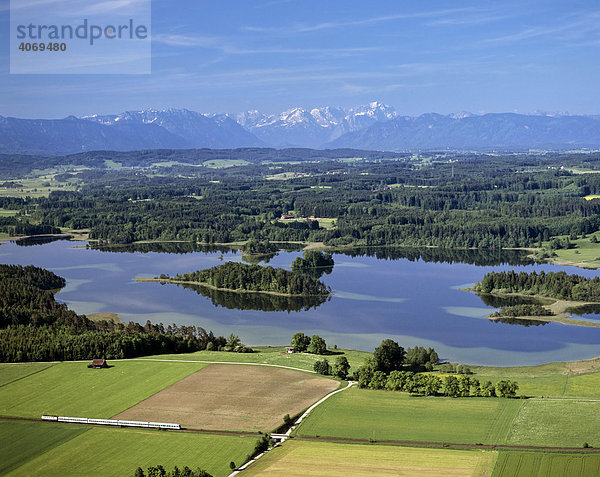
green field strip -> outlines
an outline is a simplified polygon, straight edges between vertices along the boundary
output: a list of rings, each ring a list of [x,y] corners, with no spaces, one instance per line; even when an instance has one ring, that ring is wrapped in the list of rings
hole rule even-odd
[[[533,452],[501,451],[499,455],[491,477],[597,477],[600,473],[600,454],[570,453],[559,453],[551,452],[547,453]]]
[[[7,474],[11,476],[28,476],[36,475],[51,476],[82,475],[98,477],[131,476],[138,466],[145,469],[150,466],[162,465],[166,469],[171,469],[176,465],[180,468],[187,466],[193,469],[203,468],[216,477],[230,475],[229,462],[233,461],[240,465],[254,448],[257,438],[176,432],[167,432],[156,430],[120,429],[95,427],[72,439],[65,441],[32,459]],[[34,441],[37,439],[38,429],[34,429],[29,438]],[[47,427],[47,423],[39,423],[40,429]],[[69,428],[77,428],[80,426],[64,425]]]
[[[519,406],[519,401],[489,398],[412,397],[406,393],[352,388],[346,391],[333,396],[315,409],[296,429],[295,434],[302,436],[323,436],[337,438],[360,439],[371,439],[377,441],[394,441],[469,444],[497,444],[496,439],[505,433]],[[505,414],[493,431],[494,421],[498,413],[501,413],[506,406]]]
[[[47,363],[28,363],[8,364],[2,363],[0,366],[0,387],[4,386],[42,371],[54,365],[53,364]]]
[[[524,402],[514,420],[506,441],[508,445],[529,446],[580,447],[586,442],[595,447],[600,446],[600,402],[569,399],[545,400],[531,399]]]
[[[0,415],[8,416],[38,418],[45,413],[81,417],[109,418],[125,410],[207,365],[198,363],[171,363],[128,361],[115,362],[110,369],[87,369],[87,363],[81,362],[59,363],[30,376],[0,387]]]
[[[587,374],[570,375],[565,388],[565,397],[579,397],[581,398],[600,399],[600,373],[591,373]]]
[[[487,435],[487,443],[498,444],[505,443],[514,421],[523,403],[521,400],[505,399],[500,399],[498,404],[498,409],[495,415],[491,426]]]
[[[401,476],[410,477],[414,476],[431,477],[442,475],[463,476],[490,475],[497,455],[496,451],[434,449],[365,444],[353,444],[316,441],[305,441],[291,440],[269,452],[243,473],[249,476],[338,476],[342,477],[354,475]]]
[[[4,475],[58,446],[80,435],[91,428],[85,426],[78,426],[63,424],[27,422],[19,421],[0,421],[0,456],[0,475]]]
[[[372,356],[372,353],[361,351],[340,349],[331,351],[335,354],[323,356],[307,353],[286,353],[286,347],[259,347],[253,347],[254,353],[231,353],[219,351],[200,351],[192,353],[180,354],[172,354],[148,356],[140,359],[182,360],[216,362],[226,362],[255,363],[280,365],[312,371],[316,361],[326,358],[332,363],[337,356],[345,356],[350,363],[352,372],[362,365],[367,357]]]

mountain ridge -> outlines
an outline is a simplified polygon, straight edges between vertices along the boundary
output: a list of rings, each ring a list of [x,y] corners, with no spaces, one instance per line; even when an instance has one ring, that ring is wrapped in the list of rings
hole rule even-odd
[[[355,149],[401,151],[441,150],[468,151],[600,148],[600,115],[570,115],[562,113],[545,113],[533,114],[499,113],[476,114],[464,111],[450,114],[427,113],[417,116],[402,116],[394,108],[379,101],[352,108],[326,106],[312,109],[297,107],[275,114],[265,114],[257,110],[227,114],[201,113],[185,109],[149,109],[105,115],[72,116],[62,119],[24,119],[0,116],[0,153],[61,155],[96,150],[117,150],[209,148],[220,149],[247,147],[351,148]]]

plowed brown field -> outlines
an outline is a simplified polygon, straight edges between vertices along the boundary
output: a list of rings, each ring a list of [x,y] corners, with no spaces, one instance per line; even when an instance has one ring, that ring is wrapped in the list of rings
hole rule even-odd
[[[123,419],[180,423],[182,427],[199,429],[270,432],[282,423],[284,414],[293,415],[301,411],[340,386],[337,381],[304,373],[279,368],[239,365],[214,365],[207,367],[183,379],[114,417]]]

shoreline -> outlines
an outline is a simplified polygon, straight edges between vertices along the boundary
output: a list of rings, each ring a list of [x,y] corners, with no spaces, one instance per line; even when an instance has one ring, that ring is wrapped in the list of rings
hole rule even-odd
[[[520,320],[530,320],[559,323],[564,325],[600,328],[600,321],[596,322],[574,319],[571,315],[567,313],[567,309],[575,307],[590,305],[600,305],[598,302],[571,301],[554,298],[541,295],[532,295],[521,293],[502,293],[498,292],[486,293],[478,293],[472,288],[461,288],[461,290],[475,293],[477,295],[488,295],[500,297],[519,297],[534,298],[544,302],[552,299],[552,303],[540,304],[545,308],[555,314],[551,316],[497,316],[493,317],[489,316],[485,317],[491,321],[508,318]]]
[[[455,247],[449,248],[436,245],[406,245],[402,244],[382,245],[351,244],[334,246],[326,245],[322,242],[282,241],[274,241],[270,243],[294,244],[302,247],[302,251],[315,250],[332,252],[349,250],[359,248],[377,248],[381,249],[390,248],[435,249],[454,251],[479,250],[487,250],[474,247]],[[110,248],[117,248],[134,245],[180,243],[201,246],[208,246],[229,247],[233,249],[238,249],[244,246],[247,241],[221,242],[206,243],[183,240],[141,240],[123,244],[103,244],[102,246]],[[534,261],[562,266],[573,266],[577,268],[594,270],[600,268],[600,264],[596,265],[585,262],[579,262],[555,258],[546,258],[541,260],[535,257],[533,253],[541,249],[534,247],[506,247],[499,250],[530,252],[526,257]],[[0,243],[10,241],[40,237],[64,237],[74,241],[83,241],[99,243],[99,239],[89,239],[89,230],[84,229],[80,230],[68,230],[60,234],[50,234],[15,236],[0,238]],[[270,254],[253,254],[241,251],[252,257],[266,256]],[[276,253],[285,250],[280,248]]]

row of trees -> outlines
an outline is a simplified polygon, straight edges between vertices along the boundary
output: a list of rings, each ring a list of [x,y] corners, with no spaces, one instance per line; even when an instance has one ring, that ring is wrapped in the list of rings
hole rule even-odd
[[[324,283],[300,273],[269,266],[265,267],[234,262],[227,263],[208,269],[177,275],[173,280],[203,283],[219,288],[238,290],[273,292],[292,295],[328,295],[332,292]]]
[[[168,471],[161,465],[157,465],[148,467],[145,472],[140,466],[136,469],[133,475],[135,477],[211,477],[213,475],[202,469],[198,468],[195,470],[190,469],[188,466],[184,466],[183,469],[179,469],[176,465],[172,470]]]
[[[313,367],[314,371],[320,374],[325,375],[332,375],[341,379],[346,379],[348,376],[350,365],[346,357],[344,356],[337,356],[332,367],[326,358],[315,362]]]
[[[600,302],[600,277],[587,278],[579,275],[570,275],[564,272],[528,272],[502,271],[488,273],[474,287],[474,291],[481,293],[517,293],[541,295],[559,299],[581,301]]]
[[[362,368],[358,373],[358,383],[361,388],[380,389],[395,391],[404,391],[413,394],[432,396],[443,395],[450,397],[493,397],[497,396],[504,397],[515,397],[518,390],[518,383],[508,380],[499,381],[494,385],[490,380],[482,383],[477,379],[466,375],[461,375],[457,377],[452,375],[441,378],[433,374],[413,373],[409,371],[393,371],[388,374],[381,371],[370,373],[368,369]]]

